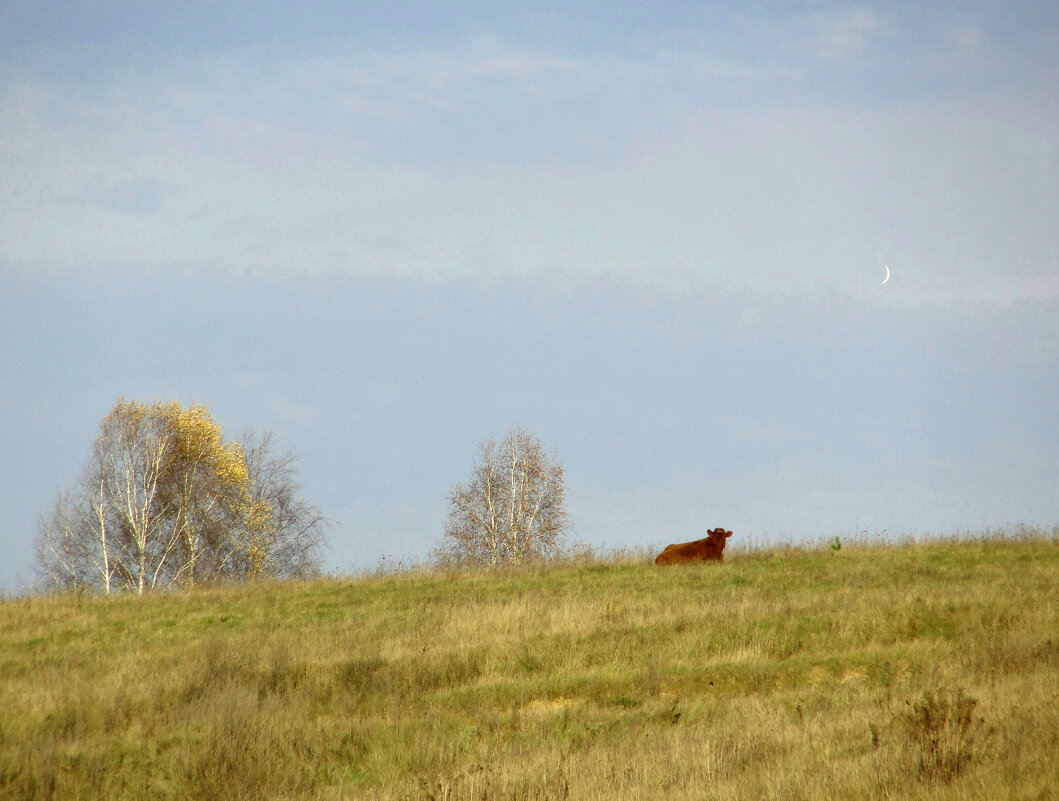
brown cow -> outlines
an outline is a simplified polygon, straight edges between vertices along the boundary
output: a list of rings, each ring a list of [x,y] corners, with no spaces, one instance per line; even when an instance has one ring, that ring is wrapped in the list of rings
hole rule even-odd
[[[708,532],[708,538],[686,543],[668,545],[655,561],[655,565],[664,565],[698,561],[723,560],[723,553],[727,540],[733,533],[722,528],[718,528]]]

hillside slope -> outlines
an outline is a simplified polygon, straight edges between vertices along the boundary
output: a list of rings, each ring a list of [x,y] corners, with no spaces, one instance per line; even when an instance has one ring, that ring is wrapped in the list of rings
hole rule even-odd
[[[1035,537],[917,545],[732,552],[722,565],[663,568],[628,559],[508,573],[411,573],[372,578],[222,588],[143,598],[29,597],[0,603],[0,799],[266,798],[585,799],[681,799],[1057,798],[1059,779],[1059,543],[1054,533]]]

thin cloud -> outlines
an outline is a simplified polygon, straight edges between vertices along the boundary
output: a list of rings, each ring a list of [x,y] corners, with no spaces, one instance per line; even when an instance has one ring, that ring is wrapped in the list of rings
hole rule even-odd
[[[172,265],[233,271],[381,273],[445,277],[469,275],[608,274],[808,293],[832,286],[851,292],[880,247],[931,268],[888,285],[894,297],[937,296],[955,286],[980,287],[992,297],[1054,297],[1055,228],[1047,224],[1059,208],[1053,128],[1048,111],[1014,97],[1001,108],[989,97],[974,104],[960,91],[925,112],[899,94],[878,106],[868,93],[853,111],[836,102],[804,102],[782,90],[791,83],[810,84],[815,70],[798,73],[754,48],[737,55],[701,33],[631,40],[591,51],[533,46],[492,36],[451,37],[446,42],[327,54],[231,52],[147,71],[115,73],[89,87],[16,70],[0,78],[0,262],[8,269],[167,269]],[[869,47],[881,24],[871,13],[854,12],[816,24],[821,54]],[[1030,265],[1020,277],[1005,265]]]
[[[167,187],[163,182],[147,176],[110,182],[92,190],[84,192],[78,200],[114,213],[133,216],[156,213],[162,209],[166,199]]]
[[[949,37],[959,50],[968,54],[979,51],[985,43],[985,36],[981,28],[976,25],[961,25],[949,29]]]
[[[801,46],[819,59],[827,61],[842,61],[866,49],[881,27],[880,19],[869,9],[854,9],[830,18],[817,21],[817,30],[801,41]]]

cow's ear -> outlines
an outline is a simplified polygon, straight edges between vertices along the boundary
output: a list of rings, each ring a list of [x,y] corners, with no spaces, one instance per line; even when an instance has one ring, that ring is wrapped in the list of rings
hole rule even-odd
[[[730,537],[733,535],[733,532],[731,531],[725,531],[724,534],[725,538]]]

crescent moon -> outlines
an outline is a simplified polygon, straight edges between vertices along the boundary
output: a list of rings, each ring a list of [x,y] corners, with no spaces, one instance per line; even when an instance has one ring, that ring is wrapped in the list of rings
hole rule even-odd
[[[884,285],[889,281],[890,277],[890,271],[888,267],[889,266],[884,265],[884,269],[886,270],[886,275],[881,285]]]

